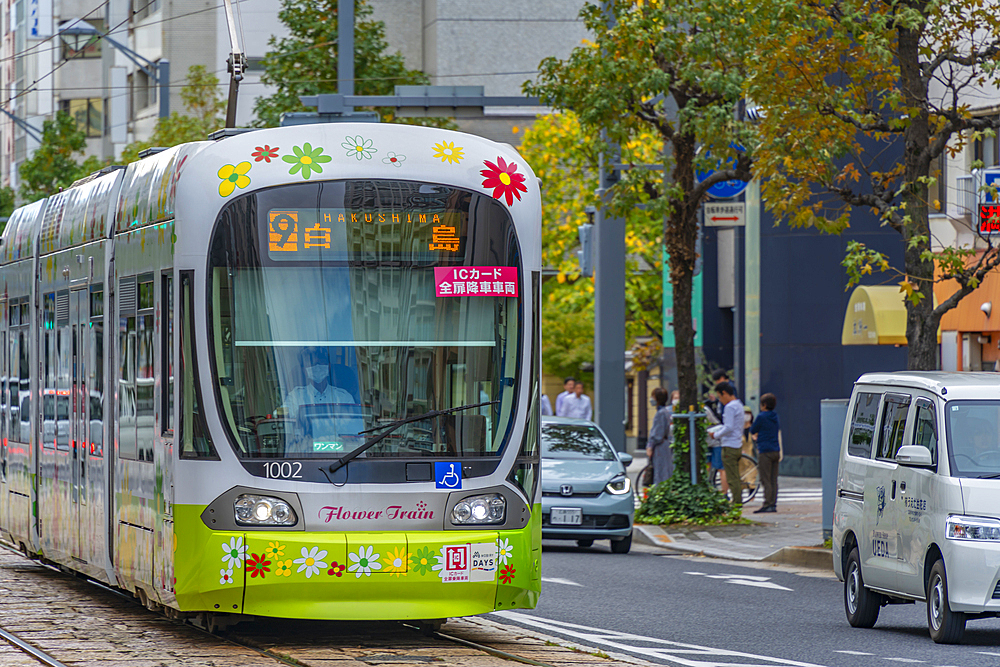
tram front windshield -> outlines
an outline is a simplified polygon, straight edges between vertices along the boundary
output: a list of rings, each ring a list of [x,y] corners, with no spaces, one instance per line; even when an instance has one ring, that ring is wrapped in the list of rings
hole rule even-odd
[[[520,256],[513,222],[504,206],[486,195],[428,183],[375,180],[350,180],[283,186],[253,193],[229,203],[217,221],[210,252],[209,311],[213,374],[221,413],[238,455],[248,458],[336,458],[362,445],[380,426],[428,412],[490,402],[486,405],[402,425],[365,453],[366,457],[451,457],[497,456],[502,451],[516,402],[521,320]]]

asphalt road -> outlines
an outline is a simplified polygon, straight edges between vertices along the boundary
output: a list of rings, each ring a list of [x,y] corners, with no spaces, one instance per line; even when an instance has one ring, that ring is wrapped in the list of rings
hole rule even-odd
[[[490,618],[569,639],[611,653],[627,654],[655,663],[674,665],[821,665],[830,667],[900,663],[956,667],[1000,666],[1000,619],[969,621],[963,644],[956,646],[937,645],[928,637],[924,604],[883,607],[874,630],[853,629],[847,623],[843,607],[843,585],[834,578],[804,575],[775,567],[749,567],[729,561],[670,555],[650,547],[634,547],[630,555],[612,555],[604,542],[582,550],[566,542],[544,543],[542,596],[537,610],[521,612],[499,612]]]

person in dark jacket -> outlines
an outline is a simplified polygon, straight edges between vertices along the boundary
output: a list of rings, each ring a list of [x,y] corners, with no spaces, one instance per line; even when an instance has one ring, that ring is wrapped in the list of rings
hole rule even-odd
[[[671,423],[672,408],[668,406],[669,396],[668,392],[659,386],[652,391],[652,401],[657,408],[647,442],[646,453],[653,465],[654,476],[653,483],[657,484],[669,478],[673,472],[673,459],[670,445],[672,428]]]
[[[770,393],[766,393],[761,398],[761,409],[750,429],[750,433],[755,438],[758,452],[758,470],[761,482],[764,488],[764,502],[762,507],[753,513],[776,512],[776,505],[778,489],[778,477],[779,463],[783,457],[782,447],[780,435],[780,424],[776,410],[776,397]]]

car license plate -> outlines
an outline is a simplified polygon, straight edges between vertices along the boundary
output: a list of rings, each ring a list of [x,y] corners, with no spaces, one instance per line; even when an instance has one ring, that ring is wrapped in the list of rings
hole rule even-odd
[[[582,510],[578,508],[552,508],[550,512],[550,524],[555,525],[582,525]]]

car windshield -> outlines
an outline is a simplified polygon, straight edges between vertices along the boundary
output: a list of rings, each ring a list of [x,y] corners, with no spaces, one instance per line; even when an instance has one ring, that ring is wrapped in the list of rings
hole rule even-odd
[[[221,214],[211,245],[210,326],[218,401],[239,456],[254,458],[339,457],[365,443],[367,431],[403,418],[463,405],[496,402],[491,405],[405,424],[365,453],[365,457],[496,456],[502,450],[517,396],[521,309],[519,251],[513,223],[506,208],[488,196],[427,183],[356,180],[284,186],[257,192],[233,201]]]
[[[983,400],[981,401],[949,401],[946,406],[946,420],[948,432],[949,453],[952,475],[960,477],[987,477],[1000,475],[1000,401]]]
[[[616,459],[615,453],[601,432],[596,427],[584,424],[560,424],[550,423],[542,425],[542,445],[541,454],[542,458],[576,460],[596,460],[611,461]]]

